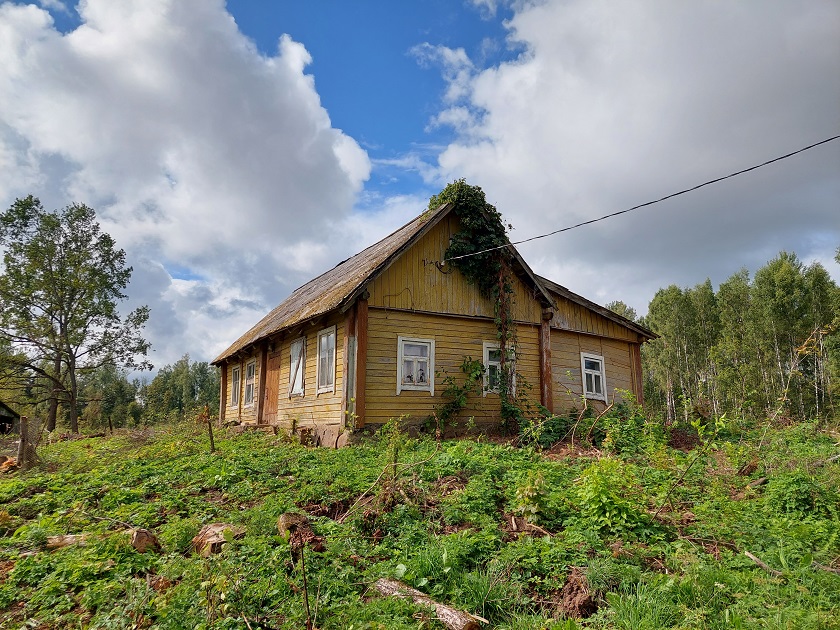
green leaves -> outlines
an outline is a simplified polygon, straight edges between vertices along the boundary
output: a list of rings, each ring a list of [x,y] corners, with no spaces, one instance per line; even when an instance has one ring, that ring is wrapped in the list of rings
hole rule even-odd
[[[149,346],[140,333],[150,314],[145,306],[137,309],[124,318],[119,315],[118,303],[126,298],[125,291],[133,270],[125,265],[126,256],[109,235],[101,231],[94,210],[82,204],[73,204],[58,212],[47,212],[35,197],[18,200],[0,216],[0,244],[5,248],[0,285],[0,340],[8,343],[17,354],[18,385],[32,382],[28,392],[36,397],[35,401],[58,397],[70,410],[71,430],[78,431],[78,374],[107,364],[136,369],[151,367],[145,359]]]

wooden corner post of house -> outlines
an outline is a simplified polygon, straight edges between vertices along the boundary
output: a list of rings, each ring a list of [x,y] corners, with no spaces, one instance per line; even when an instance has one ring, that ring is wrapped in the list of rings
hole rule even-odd
[[[341,408],[341,426],[352,426],[352,417],[355,412],[355,383],[356,361],[356,335],[355,326],[357,305],[353,304],[345,313],[343,341],[343,380]]]
[[[551,343],[550,326],[554,313],[552,309],[543,309],[539,335],[540,381],[540,391],[541,405],[553,413],[553,396],[551,362]]]
[[[368,300],[369,294],[366,290],[357,302],[355,323],[356,331],[356,359],[355,382],[355,428],[362,428],[365,423],[365,402],[368,335]]]
[[[226,402],[227,392],[227,385],[228,377],[227,364],[223,363],[219,368],[221,372],[220,379],[220,392],[219,415],[219,427],[223,426],[225,421]]]
[[[265,394],[268,357],[268,341],[264,341],[260,346],[259,355],[259,373],[257,389],[255,396],[255,401],[257,406],[256,411],[256,420],[257,424],[264,424],[264,412],[265,406],[264,402]]]

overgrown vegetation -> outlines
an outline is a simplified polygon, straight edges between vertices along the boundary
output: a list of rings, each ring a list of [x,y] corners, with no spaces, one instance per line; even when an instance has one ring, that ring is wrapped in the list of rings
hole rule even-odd
[[[506,229],[500,212],[486,200],[485,194],[480,187],[467,184],[463,178],[449,184],[437,195],[431,197],[428,209],[434,209],[445,203],[454,203],[454,211],[460,222],[459,230],[454,234],[444,255],[446,261],[461,272],[468,282],[478,287],[480,293],[492,301],[499,345],[499,384],[500,415],[503,427],[510,431],[516,431],[525,414],[515,394],[514,385],[515,381],[516,329],[513,316],[514,294],[511,264],[512,256]]]
[[[486,618],[494,628],[840,628],[840,468],[837,427],[816,422],[764,424],[739,435],[725,419],[692,448],[673,449],[659,423],[647,419],[631,406],[600,416],[571,416],[562,421],[577,436],[548,451],[478,440],[444,441],[410,439],[393,425],[367,443],[339,450],[310,449],[262,433],[217,434],[217,453],[210,455],[204,427],[186,422],[41,447],[42,468],[0,476],[0,627],[115,628],[304,628],[304,593],[316,628],[441,628],[428,609],[378,594],[371,586],[380,577],[394,577],[446,604]],[[279,515],[290,512],[307,515],[324,550],[303,547],[307,583],[287,539],[275,529]],[[190,541],[204,523],[225,522],[246,527],[244,539],[229,539],[219,554],[204,558],[192,551]],[[139,553],[129,543],[129,527],[146,527],[158,535],[162,550]],[[85,544],[47,550],[49,536],[86,533]]]

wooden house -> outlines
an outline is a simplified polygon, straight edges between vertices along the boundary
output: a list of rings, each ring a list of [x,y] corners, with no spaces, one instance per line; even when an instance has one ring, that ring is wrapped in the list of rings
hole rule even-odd
[[[464,378],[459,369],[466,356],[482,361],[485,367],[484,391],[474,396],[464,414],[480,426],[499,422],[499,401],[492,382],[499,356],[493,304],[454,267],[439,264],[460,222],[450,203],[425,213],[377,243],[297,289],[212,362],[221,369],[221,420],[250,424],[278,426],[293,432],[308,426],[323,443],[333,443],[348,425],[356,429],[382,424],[397,416],[423,422],[444,399],[441,395],[444,377]],[[640,344],[654,336],[650,331],[532,272],[514,247],[510,246],[514,275],[515,371],[521,391],[554,412],[582,406],[582,399],[597,405],[612,400],[617,392],[626,391],[643,400]]]

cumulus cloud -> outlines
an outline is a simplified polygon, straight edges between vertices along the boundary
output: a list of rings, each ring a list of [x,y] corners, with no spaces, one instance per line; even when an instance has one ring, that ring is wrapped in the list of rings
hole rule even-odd
[[[549,1],[514,3],[514,16],[508,23],[510,43],[525,47],[517,59],[488,68],[475,68],[459,51],[424,46],[424,59],[438,63],[451,87],[431,124],[451,126],[457,137],[438,158],[440,183],[461,177],[480,186],[516,228],[513,239],[528,237],[620,210],[762,161],[840,132],[840,5],[829,0],[794,6],[787,2],[691,3],[639,0],[618,4],[604,0]],[[625,299],[643,313],[654,290],[670,283],[692,285],[710,276],[716,283],[745,265],[753,271],[782,249],[793,250],[806,260],[820,260],[840,279],[832,257],[840,238],[837,198],[840,191],[840,141],[773,166],[632,214],[522,246],[522,252],[538,271],[596,300]]]
[[[262,55],[240,31],[221,0],[85,0],[77,6],[82,23],[69,33],[58,32],[48,11],[33,5],[0,4],[0,191],[0,202],[6,208],[15,197],[33,193],[55,208],[77,200],[96,208],[103,225],[129,253],[135,272],[131,288],[132,300],[152,306],[151,334],[165,363],[178,358],[184,337],[195,337],[193,356],[211,357],[256,320],[255,312],[270,307],[323,261],[324,231],[347,218],[372,168],[366,153],[353,139],[332,126],[306,67],[312,60],[305,47],[284,34],[272,56]],[[190,270],[190,279],[174,279],[166,260]],[[224,310],[231,303],[253,304],[234,313]],[[41,5],[55,8],[55,0]]]

